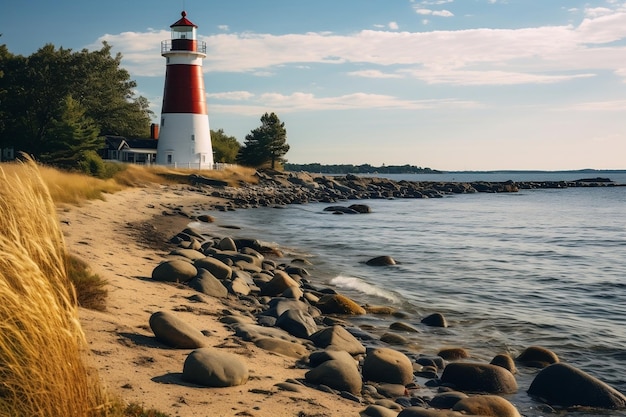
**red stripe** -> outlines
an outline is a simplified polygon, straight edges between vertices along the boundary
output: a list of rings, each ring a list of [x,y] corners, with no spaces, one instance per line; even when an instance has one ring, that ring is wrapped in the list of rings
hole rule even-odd
[[[162,109],[162,113],[181,113],[208,114],[207,111],[202,67],[197,65],[167,65]]]

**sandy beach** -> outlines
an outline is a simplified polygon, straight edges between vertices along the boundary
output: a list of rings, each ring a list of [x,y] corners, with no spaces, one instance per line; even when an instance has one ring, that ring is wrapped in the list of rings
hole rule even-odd
[[[164,243],[168,238],[183,230],[190,220],[178,212],[191,213],[215,203],[217,199],[187,190],[185,186],[153,186],[126,190],[106,196],[104,200],[88,201],[79,207],[71,206],[59,208],[58,215],[69,252],[88,262],[93,271],[108,281],[107,311],[102,312],[80,309],[80,318],[90,349],[90,359],[110,394],[175,416],[187,417],[210,416],[316,416],[357,415],[365,406],[306,386],[297,392],[281,390],[274,385],[290,379],[303,379],[306,369],[296,367],[296,359],[268,352],[238,338],[218,319],[224,309],[237,310],[237,303],[234,297],[224,301],[206,296],[201,303],[188,298],[198,293],[186,287],[153,281],[150,277],[153,270],[171,250]],[[245,385],[228,388],[205,388],[186,383],[181,378],[184,360],[191,350],[170,348],[156,341],[148,323],[151,314],[158,311],[171,312],[198,329],[210,333],[211,346],[239,355],[249,367],[250,379]]]

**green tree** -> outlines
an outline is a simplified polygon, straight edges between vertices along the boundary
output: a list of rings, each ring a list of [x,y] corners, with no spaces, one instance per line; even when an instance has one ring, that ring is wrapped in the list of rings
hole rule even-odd
[[[237,155],[241,146],[235,137],[226,135],[222,129],[215,131],[211,130],[211,139],[215,162],[224,163],[235,163]]]
[[[96,151],[104,147],[104,139],[98,135],[99,130],[92,118],[86,116],[86,111],[69,94],[63,101],[60,118],[52,121],[47,132],[47,137],[44,142],[45,146],[40,155],[41,160],[67,169],[77,169],[88,151]]]
[[[0,145],[28,153],[38,158],[42,156],[46,158],[75,146],[75,143],[63,144],[51,135],[51,130],[57,133],[64,131],[58,126],[64,119],[67,124],[68,112],[77,112],[77,107],[84,111],[81,117],[91,120],[100,135],[113,134],[131,137],[147,137],[149,133],[151,112],[146,98],[134,96],[135,82],[129,79],[129,73],[120,67],[121,55],[111,56],[111,47],[105,42],[100,50],[74,52],[70,49],[56,48],[49,43],[28,57],[10,54],[4,45],[0,45],[0,72],[4,73],[0,80],[0,111],[3,121],[0,125]],[[66,102],[69,95],[73,103]]]
[[[241,147],[237,156],[237,162],[243,165],[257,167],[265,165],[269,163],[272,169],[276,168],[276,163],[283,163],[287,161],[283,158],[290,148],[286,141],[286,130],[283,123],[281,123],[278,117],[275,113],[265,113],[261,118],[262,125],[252,131],[246,137],[243,146]]]

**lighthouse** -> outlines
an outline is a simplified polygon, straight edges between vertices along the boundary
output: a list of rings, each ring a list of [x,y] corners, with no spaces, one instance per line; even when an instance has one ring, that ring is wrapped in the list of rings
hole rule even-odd
[[[213,158],[208,115],[202,69],[202,61],[206,56],[206,43],[196,39],[197,26],[187,19],[185,11],[182,11],[181,19],[171,25],[171,39],[161,42],[161,55],[166,58],[166,70],[161,117],[156,159],[157,164],[183,168],[208,169],[213,168]]]

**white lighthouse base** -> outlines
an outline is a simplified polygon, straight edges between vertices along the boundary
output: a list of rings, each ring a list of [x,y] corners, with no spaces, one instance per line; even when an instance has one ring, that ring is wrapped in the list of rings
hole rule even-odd
[[[201,169],[212,169],[214,164],[208,115],[181,113],[161,114],[161,123],[158,141],[156,160],[156,164],[180,168]]]

